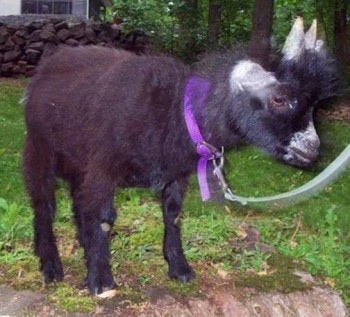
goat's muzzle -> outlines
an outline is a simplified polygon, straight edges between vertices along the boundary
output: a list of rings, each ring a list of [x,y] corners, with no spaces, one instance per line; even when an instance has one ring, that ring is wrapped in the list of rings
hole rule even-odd
[[[315,162],[319,155],[320,141],[313,124],[310,120],[308,127],[303,131],[299,131],[293,134],[288,145],[285,149],[286,152],[283,158],[287,163],[301,167],[309,167]]]

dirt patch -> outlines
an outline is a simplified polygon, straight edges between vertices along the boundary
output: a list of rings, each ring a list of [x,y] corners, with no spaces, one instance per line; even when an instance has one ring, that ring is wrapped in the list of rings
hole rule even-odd
[[[4,285],[0,285],[0,316],[20,316],[21,312],[32,309],[36,307],[45,301],[45,295],[41,293],[29,291],[16,291],[12,288],[8,286]]]
[[[338,103],[336,105],[329,108],[323,108],[318,110],[317,114],[323,117],[334,120],[350,122],[350,96],[347,96],[349,97],[344,98]]]
[[[152,317],[174,316],[191,317],[212,317],[217,316],[230,317],[234,316],[247,317],[276,317],[295,316],[312,317],[316,316],[323,317],[345,317],[349,315],[338,294],[329,289],[324,289],[317,286],[308,291],[283,294],[274,292],[268,293],[261,293],[251,289],[238,289],[226,286],[211,290],[199,297],[181,297],[162,288],[152,288],[147,295],[149,300],[136,303],[129,301],[120,302],[117,298],[101,301],[100,305],[96,305],[95,313],[71,313],[62,311],[48,303],[44,294],[27,291],[16,291],[7,286],[0,286],[0,316],[43,316],[66,316],[71,317],[94,316],[129,316]]]
[[[127,316],[148,317],[179,316],[184,317],[212,317],[217,316],[230,317],[234,316],[245,317],[343,317],[350,316],[346,307],[337,293],[306,272],[293,269],[293,276],[303,285],[289,292],[283,292],[275,290],[260,290],[256,287],[239,286],[236,281],[239,277],[235,275],[210,277],[209,275],[199,275],[195,282],[189,284],[175,283],[170,288],[168,283],[153,284],[142,288],[137,292],[127,294],[122,286],[117,291],[117,296],[107,299],[100,299],[88,296],[84,291],[79,296],[79,289],[75,289],[77,293],[71,294],[66,293],[66,297],[74,297],[73,310],[65,309],[52,299],[52,288],[57,289],[60,285],[53,285],[38,292],[24,291],[16,291],[8,286],[0,286],[0,317],[8,316],[15,317],[24,317],[38,316],[45,317],[54,316],[77,317]],[[93,298],[92,309],[86,310],[87,306],[78,304],[81,298]],[[286,280],[291,281],[292,277],[288,276]],[[194,289],[189,293],[188,288]]]

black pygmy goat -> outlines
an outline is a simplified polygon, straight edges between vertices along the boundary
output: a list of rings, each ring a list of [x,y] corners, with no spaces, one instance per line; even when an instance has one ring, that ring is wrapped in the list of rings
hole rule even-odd
[[[187,81],[195,76],[208,84],[208,95],[201,104],[194,101],[192,111],[205,141],[217,148],[225,147],[230,148],[243,141],[259,146],[278,159],[300,167],[310,166],[318,156],[320,142],[313,124],[312,114],[315,103],[334,94],[336,86],[336,74],[333,59],[328,56],[312,27],[305,36],[301,19],[297,19],[286,41],[282,58],[274,73],[268,72],[245,55],[229,54],[206,58],[195,71],[171,57],[137,56],[125,51],[98,47],[63,48],[56,54],[42,62],[28,87],[25,99],[25,113],[27,132],[23,158],[25,180],[34,211],[35,251],[40,260],[45,282],[63,279],[63,271],[53,232],[53,222],[55,214],[55,178],[60,177],[69,183],[79,241],[84,249],[87,268],[87,285],[93,295],[116,287],[109,263],[109,242],[110,230],[116,218],[113,200],[116,187],[150,187],[160,190],[165,229],[164,238],[164,256],[168,264],[170,277],[182,281],[192,280],[195,274],[184,257],[180,238],[179,217],[189,175],[195,171],[198,155],[185,123],[183,102]]]

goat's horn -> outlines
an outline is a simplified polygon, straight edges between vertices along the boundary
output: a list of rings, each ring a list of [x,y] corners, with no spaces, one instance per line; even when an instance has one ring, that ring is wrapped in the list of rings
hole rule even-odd
[[[284,54],[284,58],[288,60],[296,59],[300,58],[299,57],[303,52],[305,48],[305,36],[304,31],[303,20],[299,15],[296,19],[290,32],[286,39],[282,52]]]
[[[316,48],[317,32],[317,21],[318,20],[314,19],[312,24],[308,31],[305,34],[305,48],[308,49],[314,49]]]

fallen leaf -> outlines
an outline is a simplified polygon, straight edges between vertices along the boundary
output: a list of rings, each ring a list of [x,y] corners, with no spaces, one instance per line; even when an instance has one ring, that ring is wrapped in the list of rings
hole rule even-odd
[[[117,291],[118,290],[112,289],[114,290],[109,290],[96,295],[99,298],[105,299],[114,297],[115,295],[116,297]]]

